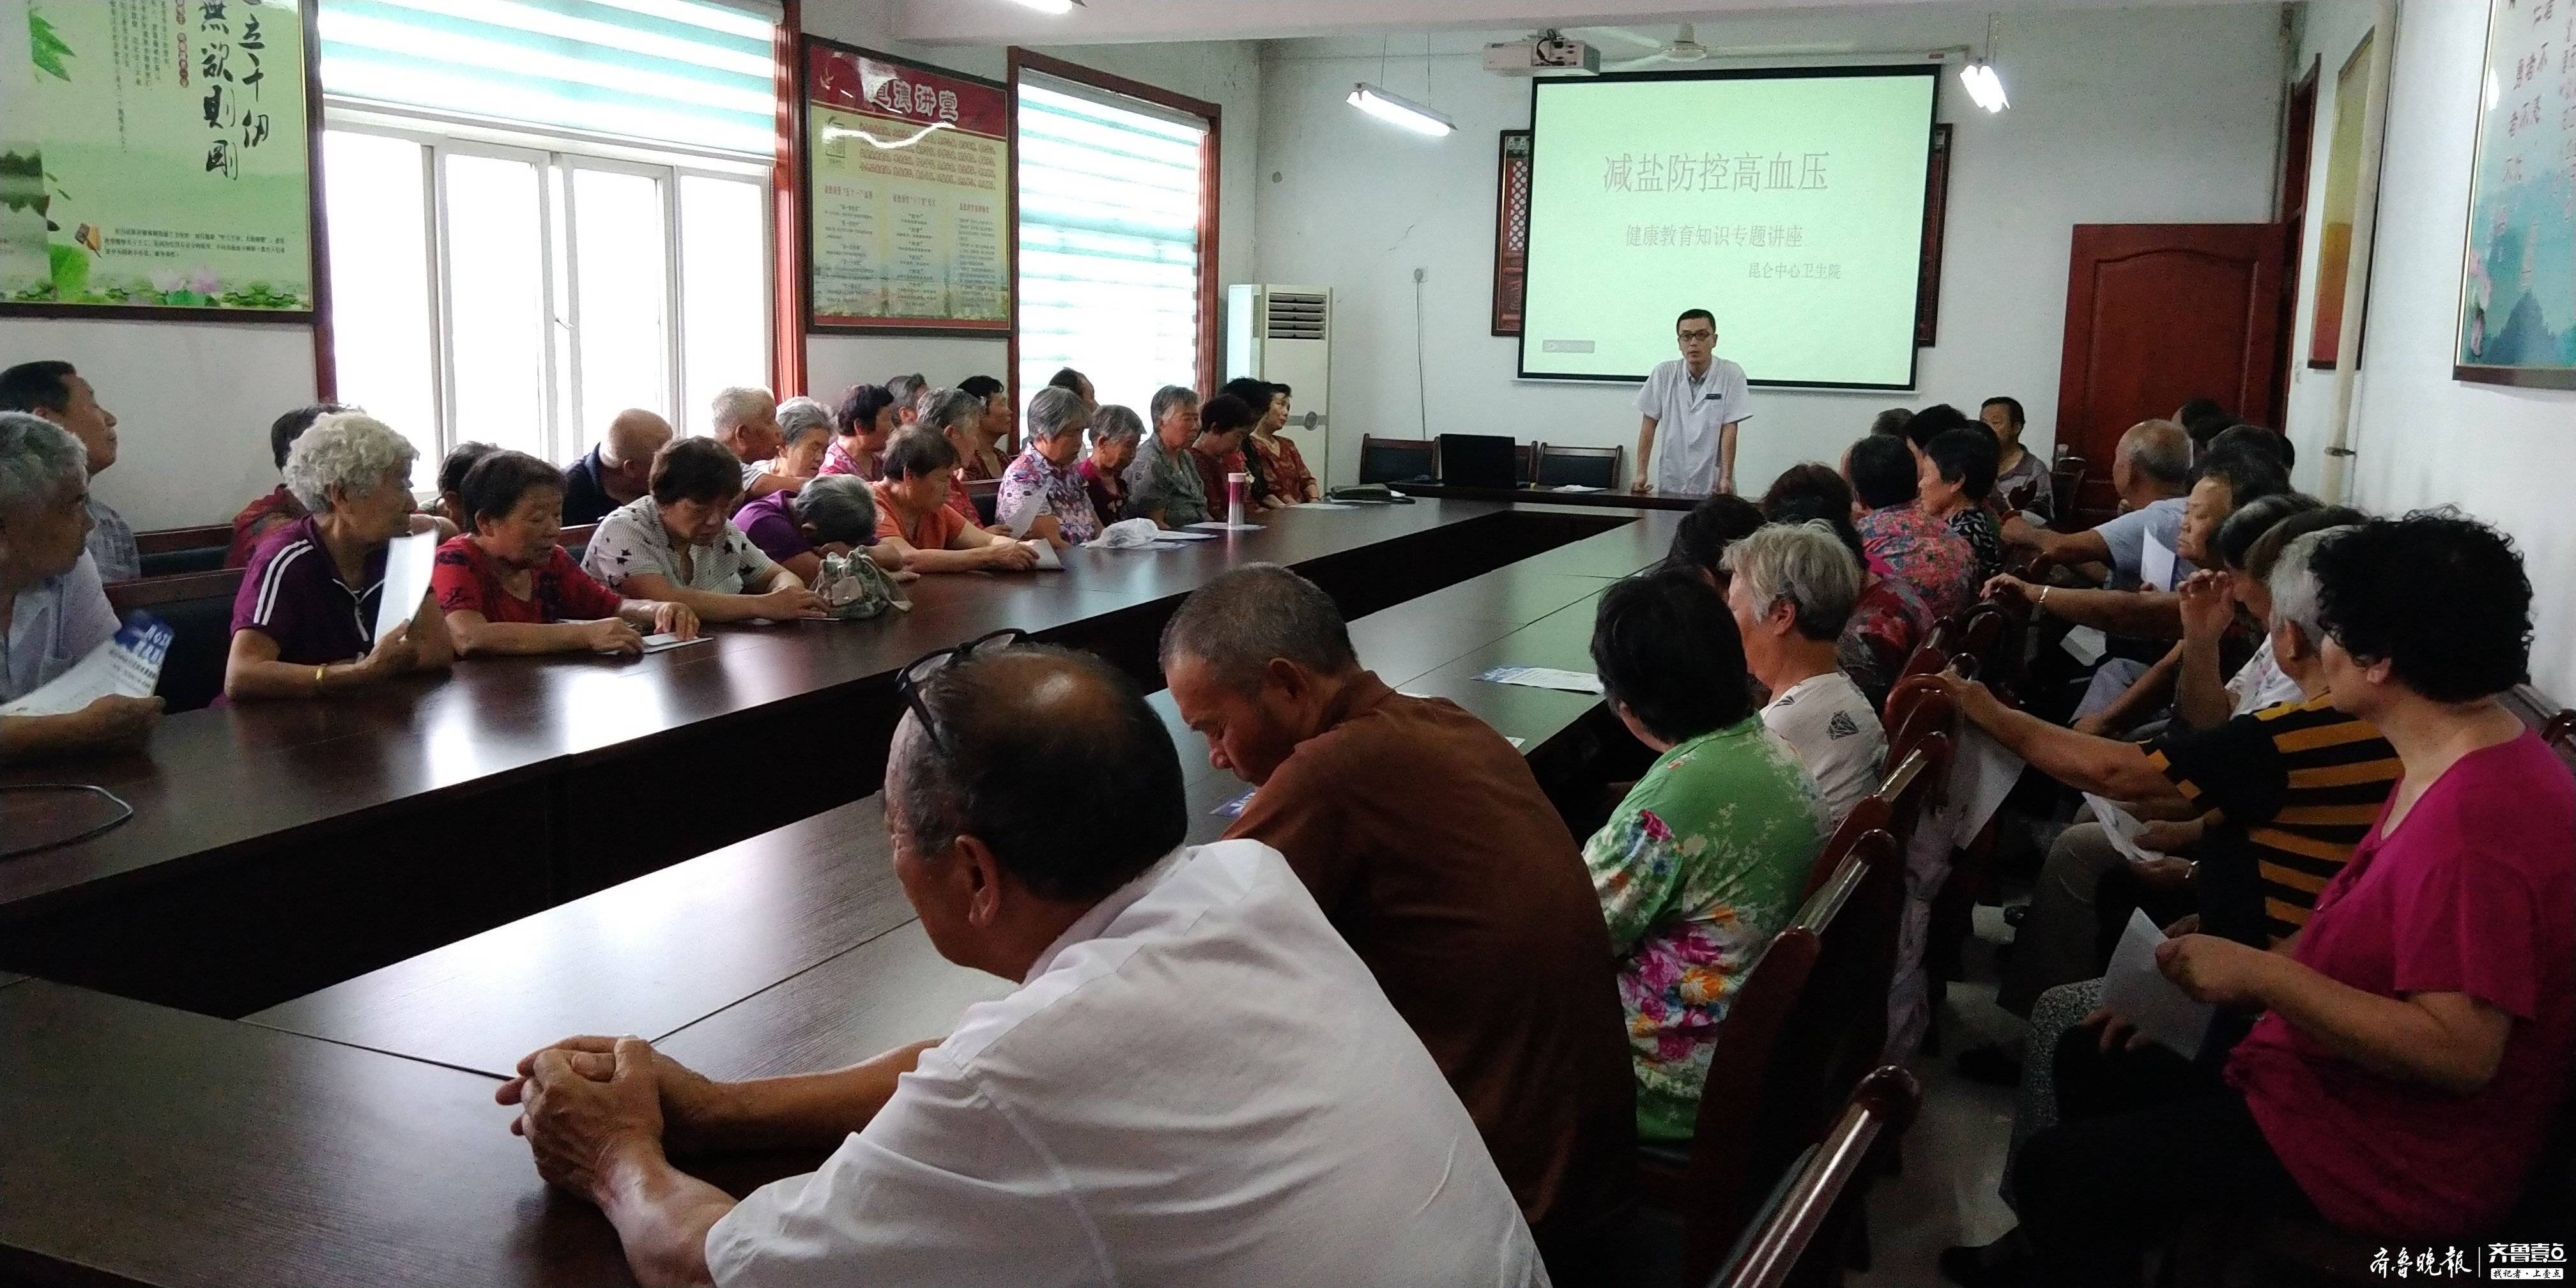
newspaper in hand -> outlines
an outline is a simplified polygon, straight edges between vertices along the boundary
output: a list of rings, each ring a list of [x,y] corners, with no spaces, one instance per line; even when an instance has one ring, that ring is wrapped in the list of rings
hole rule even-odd
[[[50,683],[13,702],[0,706],[0,716],[50,716],[77,712],[105,696],[150,697],[154,692],[174,631],[156,616],[139,612],[130,616],[116,635],[99,646]]]
[[[398,626],[413,620],[430,591],[438,539],[436,532],[423,532],[395,538],[389,543],[373,640],[382,641]]]
[[[2196,1059],[2216,1007],[2195,1000],[2161,971],[2156,959],[2156,950],[2166,937],[2142,909],[2134,911],[2102,980],[2101,1006],[2133,1024],[2138,1032],[2189,1059]]]

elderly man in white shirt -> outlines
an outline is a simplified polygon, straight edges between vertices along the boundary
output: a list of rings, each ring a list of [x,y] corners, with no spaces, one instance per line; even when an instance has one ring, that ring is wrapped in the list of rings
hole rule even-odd
[[[1546,1276],[1513,1197],[1439,1069],[1278,853],[1250,840],[1184,847],[1188,813],[1173,740],[1127,679],[1091,656],[1024,645],[1008,634],[916,661],[899,684],[909,707],[891,750],[885,793],[895,872],[935,947],[951,961],[1022,982],[1016,993],[967,1009],[950,1037],[834,1073],[717,1085],[690,1073],[637,1039],[579,1039],[536,1053],[503,1090],[547,1180],[598,1204],[616,1227],[640,1281],[738,1286],[905,1285],[1545,1285]],[[839,1144],[819,1172],[774,1183],[740,1202],[672,1167],[662,1150],[664,1129],[705,1145]],[[1069,827],[1067,800],[1110,823]]]
[[[1717,336],[1713,314],[1701,308],[1682,313],[1676,323],[1677,342],[1683,357],[1657,365],[1633,402],[1642,417],[1632,492],[1686,495],[1735,492],[1734,471],[1738,426],[1751,415],[1747,380],[1740,365],[1713,355]],[[1660,463],[1653,454],[1659,435],[1665,444]]]
[[[163,700],[107,695],[71,711],[32,715],[10,708],[54,681],[117,633],[119,624],[85,540],[90,532],[85,444],[73,434],[44,419],[25,413],[0,412],[0,762],[29,761],[63,755],[121,750],[144,742],[158,721]]]
[[[711,401],[710,435],[734,454],[741,467],[743,490],[738,503],[745,503],[772,492],[795,489],[800,481],[777,471],[777,461],[785,436],[779,420],[779,402],[771,390],[755,387],[730,387],[720,390]]]

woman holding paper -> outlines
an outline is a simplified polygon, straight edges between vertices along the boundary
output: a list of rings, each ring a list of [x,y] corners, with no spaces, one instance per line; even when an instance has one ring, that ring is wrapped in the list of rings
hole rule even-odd
[[[86,508],[86,451],[78,439],[43,419],[23,413],[0,413],[0,708],[40,690],[116,635],[119,623],[84,547],[91,525]],[[0,763],[133,747],[146,740],[163,710],[160,698],[107,695],[59,715],[0,715]]]
[[[339,414],[321,419],[294,444],[283,475],[309,516],[274,532],[256,549],[237,594],[223,696],[229,700],[319,696],[368,687],[414,672],[445,670],[454,650],[443,616],[429,594],[428,563],[436,538],[416,533],[410,471],[418,453],[408,441],[383,423],[361,414]],[[417,610],[385,627],[380,602],[390,584],[416,586]],[[417,564],[392,569],[388,554],[397,537],[420,541]]]
[[[953,488],[957,456],[947,440],[935,432],[918,429],[897,434],[884,456],[885,478],[872,485],[878,513],[877,537],[881,548],[902,559],[905,570],[924,573],[1028,570],[1040,561],[1033,543],[1012,540],[960,519],[947,502]]]
[[[2169,939],[2156,950],[2162,974],[2195,1000],[2265,1014],[2228,1057],[2223,1079],[2155,1049],[2130,1051],[2112,1039],[2067,1042],[2058,1049],[2061,1122],[2024,1148],[2016,1187],[2038,1284],[2134,1283],[2140,1256],[2195,1212],[2314,1217],[2377,1239],[2459,1243],[2498,1228],[2521,1198],[2563,1101],[2576,1041],[2576,784],[2551,750],[2497,699],[2527,675],[2532,591],[2518,555],[2502,534],[2448,512],[2427,512],[2331,533],[2312,552],[2321,677],[2335,707],[2382,732],[2403,774],[2347,865],[2325,886],[2299,935],[2270,952],[2199,933]]]
[[[563,473],[550,464],[523,453],[503,451],[479,462],[460,483],[461,505],[473,529],[439,547],[432,576],[433,591],[460,655],[578,652],[641,654],[646,631],[694,640],[700,623],[691,608],[675,602],[620,598],[583,572],[560,545]]]
[[[995,509],[1002,526],[1014,533],[1046,539],[1058,548],[1093,541],[1102,526],[1076,464],[1094,410],[1076,394],[1050,386],[1031,400],[1026,419],[1027,448],[1003,471]]]
[[[823,601],[785,568],[777,564],[729,520],[743,489],[740,465],[720,442],[709,438],[681,438],[664,447],[655,459],[649,493],[603,519],[586,550],[582,569],[607,588],[627,597],[683,604],[705,623],[828,617]]]

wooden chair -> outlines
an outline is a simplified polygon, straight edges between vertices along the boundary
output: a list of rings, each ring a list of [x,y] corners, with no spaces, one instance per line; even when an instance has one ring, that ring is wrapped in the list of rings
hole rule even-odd
[[[2052,482],[2055,516],[2054,527],[2062,531],[2072,531],[2078,526],[2075,516],[2079,502],[2080,490],[2088,476],[2089,464],[2083,456],[2070,454],[2056,461],[2052,469]]]
[[[1958,718],[1957,704],[1937,681],[1927,676],[1902,678],[1891,691],[1884,723],[1888,743],[1887,755],[1890,762],[1901,762],[1919,743],[1924,734],[1955,729]]]
[[[1699,1255],[1710,1245],[1720,1251],[1743,1223],[1745,1164],[1764,1107],[1763,1084],[1778,1033],[1801,1001],[1821,947],[1815,931],[1794,925],[1780,932],[1740,983],[1712,1037],[1711,1058],[1689,1146],[1641,1145],[1639,1183],[1648,1203],[1681,1216],[1689,1252],[1684,1254],[1696,1280],[1714,1260],[1715,1250]]]
[[[1900,767],[1909,762],[1919,766],[1900,782],[1894,774],[1886,788],[1891,794],[1891,816],[1889,828],[1902,843],[1910,840],[1914,828],[1929,811],[1938,796],[1945,791],[1954,750],[1952,738],[1948,732],[1936,730],[1923,735]]]
[[[1437,444],[1430,439],[1396,439],[1365,435],[1362,440],[1358,479],[1361,484],[1381,484],[1429,481],[1437,476]]]
[[[136,532],[135,539],[141,559],[141,577],[146,578],[163,577],[220,570],[232,538],[232,528],[227,525]]]
[[[1846,1241],[1860,1212],[1867,1181],[1910,1125],[1921,1101],[1920,1086],[1911,1075],[1893,1065],[1873,1071],[1858,1087],[1831,1129],[1802,1154],[1766,1202],[1757,1225],[1749,1229],[1708,1284],[1710,1288],[1783,1288],[1787,1285],[1837,1284],[1840,1280]]]
[[[215,571],[114,583],[106,588],[110,604],[120,616],[138,610],[151,612],[172,627],[173,636],[156,690],[171,712],[205,708],[221,693],[226,660],[229,652],[231,615],[244,569],[223,569]]]
[[[1857,1081],[1884,1041],[1885,997],[1892,971],[1903,878],[1895,839],[1884,831],[1872,831],[1851,844],[1828,884],[1773,941],[1738,988],[1715,1035],[1691,1143],[1686,1150],[1649,1144],[1640,1151],[1641,1186],[1649,1202],[1679,1212],[1684,1228],[1686,1283],[1704,1277],[1753,1216],[1759,1177],[1777,1175],[1822,1125],[1842,1091]]]
[[[1959,635],[1959,655],[1973,662],[1973,668],[1963,668],[1964,672],[1982,680],[1990,686],[2015,691],[2021,682],[2029,621],[2027,606],[2009,606],[1994,600],[1982,600],[1965,615]]]
[[[1905,678],[1921,675],[1936,675],[1955,666],[1974,679],[1975,663],[1964,656],[1959,648],[1960,628],[1948,621],[1938,623],[1924,636],[1899,672],[1897,685],[1891,685],[1891,697]]]
[[[1542,444],[1537,456],[1535,481],[1540,488],[1574,485],[1610,490],[1618,487],[1624,459],[1624,447],[1579,447]]]
[[[997,522],[996,511],[1000,482],[997,478],[971,481],[956,485],[964,488],[977,513],[979,524],[988,527]],[[1211,514],[1218,513],[1225,504],[1224,497],[1211,498]]]
[[[1888,829],[1893,815],[1893,801],[1881,791],[1875,791],[1855,805],[1820,849],[1817,858],[1801,891],[1801,901],[1811,898],[1835,873],[1860,838],[1870,832]]]
[[[142,531],[134,535],[140,553],[149,554],[210,548],[228,549],[232,536],[232,528],[226,524],[195,527]]]
[[[1822,948],[1800,1008],[1777,1041],[1772,1067],[1787,1089],[1770,1112],[1792,1131],[1813,1131],[1830,1109],[1830,1098],[1842,1095],[1876,1063],[1885,1045],[1889,993],[1894,976],[1905,890],[1902,844],[1900,837],[1881,830],[1862,837],[1830,882],[1803,906],[1794,924],[1818,933]]]
[[[596,534],[597,524],[568,526],[561,530],[558,541],[575,564],[579,564],[585,556],[587,544]]]

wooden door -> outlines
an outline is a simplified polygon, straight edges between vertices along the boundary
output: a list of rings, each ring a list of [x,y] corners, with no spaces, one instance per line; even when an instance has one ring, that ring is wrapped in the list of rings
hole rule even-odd
[[[2191,397],[2209,396],[2242,414],[2266,414],[2281,376],[2283,231],[2279,224],[2085,225],[2074,226],[2057,425],[2058,439],[2090,464],[2075,504],[2078,523],[2098,522],[2118,508],[2109,477],[2117,440],[2136,421],[2169,415]]]

